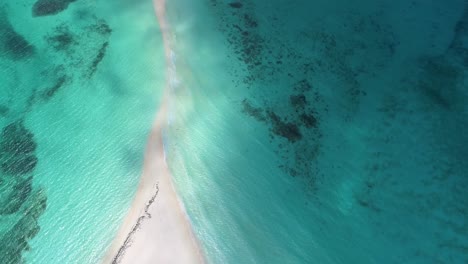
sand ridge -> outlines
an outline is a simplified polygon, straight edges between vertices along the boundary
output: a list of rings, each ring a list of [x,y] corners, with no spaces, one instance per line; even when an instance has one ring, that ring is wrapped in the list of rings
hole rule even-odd
[[[183,205],[178,198],[172,182],[170,172],[166,164],[163,139],[163,132],[164,126],[167,122],[167,109],[168,93],[171,78],[168,74],[176,69],[169,69],[174,66],[171,62],[171,41],[168,24],[165,17],[165,0],[153,0],[163,39],[167,69],[167,77],[163,98],[147,143],[143,170],[139,186],[131,207],[110,247],[101,262],[114,264],[129,263],[176,263],[180,264],[189,263],[204,263],[205,261],[199,245],[194,235]]]

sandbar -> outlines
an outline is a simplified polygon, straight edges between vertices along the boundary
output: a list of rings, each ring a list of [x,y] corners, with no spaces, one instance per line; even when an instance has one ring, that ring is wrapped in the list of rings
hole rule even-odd
[[[125,218],[112,243],[102,260],[104,264],[162,263],[166,264],[175,263],[179,264],[192,263],[201,263],[205,262],[200,246],[193,232],[189,219],[173,185],[169,169],[166,164],[163,141],[163,131],[166,124],[169,78],[167,78],[162,101],[157,113],[146,147],[143,170],[138,189],[128,213]],[[165,15],[165,0],[153,0],[155,10],[162,34],[166,60],[166,65],[170,65],[170,58],[171,42],[169,28]]]

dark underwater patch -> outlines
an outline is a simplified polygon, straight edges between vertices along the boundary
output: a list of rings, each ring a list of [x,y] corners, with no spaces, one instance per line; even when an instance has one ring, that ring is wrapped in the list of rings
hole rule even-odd
[[[30,43],[25,40],[25,38],[18,34],[14,31],[6,31],[3,36],[3,45],[4,51],[8,54],[10,58],[17,60],[29,57],[34,54],[35,49]]]
[[[37,159],[34,154],[37,146],[32,133],[24,127],[22,121],[17,121],[6,126],[2,131],[2,137],[0,140],[0,158],[2,162],[0,166],[3,173],[10,175],[22,175],[30,173],[33,171],[37,164]]]
[[[55,30],[53,34],[46,37],[46,40],[48,44],[56,50],[59,51],[63,51],[67,50],[76,43],[75,37],[66,25],[63,24],[55,28]]]
[[[229,3],[229,5],[230,7],[238,9],[238,8],[242,8],[243,4],[239,2],[233,2]]]
[[[0,16],[4,16],[0,20],[0,53],[8,58],[12,60],[21,60],[32,56],[35,52],[35,47],[31,44],[20,34],[16,31],[9,21],[6,16],[6,12],[0,10]]]
[[[8,114],[9,110],[10,109],[6,106],[2,105],[0,105],[0,116],[6,116]]]
[[[36,157],[32,155],[30,156],[20,156],[8,159],[8,160],[1,164],[2,171],[7,174],[14,175],[22,175],[27,174],[32,172],[36,166],[38,161]]]
[[[304,109],[304,108],[307,104],[307,100],[305,95],[304,94],[300,94],[298,95],[291,95],[290,98],[290,102],[292,106],[298,110],[300,109]]]
[[[46,197],[45,193],[42,189],[34,190],[32,182],[33,178],[33,172],[37,164],[38,160],[35,154],[37,143],[35,142],[33,133],[25,127],[23,120],[17,120],[4,127],[1,132],[0,145],[0,184],[1,200],[0,215],[10,215],[17,214],[19,220],[8,230],[0,235],[0,256],[2,263],[23,263],[22,254],[24,250],[29,250],[29,246],[28,241],[34,237],[39,231],[38,219],[46,208]]]
[[[270,109],[267,113],[267,114],[270,120],[272,127],[271,131],[275,134],[282,137],[286,138],[288,141],[293,143],[301,139],[302,135],[299,128],[296,124],[281,119],[276,113],[271,110]]]
[[[278,166],[284,173],[304,182],[308,192],[314,192],[321,180],[320,172],[315,163],[322,147],[320,121],[328,111],[328,106],[324,99],[312,85],[313,77],[318,70],[329,71],[324,64],[320,65],[313,57],[305,56],[290,43],[284,42],[279,35],[271,34],[264,34],[260,27],[270,29],[275,33],[281,33],[274,28],[279,27],[277,18],[273,16],[269,17],[265,20],[258,19],[255,9],[256,2],[248,1],[242,1],[242,8],[231,7],[219,1],[212,0],[212,6],[219,18],[218,28],[225,34],[229,46],[233,52],[233,56],[227,59],[236,59],[241,68],[234,67],[231,71],[233,84],[241,89],[247,89],[251,91],[240,103],[240,110],[246,115],[267,126],[269,133],[269,142],[274,145],[274,152],[282,159]],[[285,85],[278,88],[279,82]],[[263,92],[257,93],[257,90],[263,90]],[[269,94],[275,94],[270,99]]]
[[[92,62],[88,70],[87,77],[87,78],[91,78],[95,73],[99,65],[105,57],[109,44],[108,38],[112,32],[112,30],[107,23],[103,20],[100,20],[95,24],[87,28],[91,31],[97,33],[106,39],[106,41],[102,44]]]
[[[37,146],[36,142],[34,140],[33,135],[30,131],[26,129],[21,121],[17,121],[10,124],[3,128],[1,135],[2,137],[0,140],[0,152],[15,155],[29,154],[35,151]]]
[[[2,194],[6,199],[2,199],[2,206],[0,209],[0,215],[10,215],[16,213],[21,207],[25,202],[29,196],[32,190],[32,178],[31,177],[24,179],[20,179],[14,182],[12,186],[8,186],[9,188],[2,190]]]
[[[100,34],[100,35],[105,36],[109,36],[112,32],[112,30],[108,24],[103,20],[100,20],[96,23],[89,27],[90,30]]]
[[[456,103],[459,96],[458,94],[457,85],[461,77],[461,70],[454,65],[448,62],[443,58],[438,57],[421,60],[421,64],[423,78],[420,79],[418,87],[421,93],[435,105],[448,109],[452,108]]]
[[[67,9],[69,5],[78,0],[38,0],[33,6],[32,11],[33,17],[47,16],[54,15],[55,15]]]
[[[258,107],[254,107],[247,99],[242,100],[243,112],[259,121],[265,122],[267,120],[264,114],[262,109]]]
[[[303,93],[311,91],[312,87],[312,86],[308,80],[307,79],[303,79],[294,84],[294,85],[293,89],[299,92]]]
[[[43,99],[46,100],[46,101],[51,99],[66,83],[68,79],[67,76],[60,76],[56,81],[54,85],[44,90],[44,91],[42,94]]]
[[[28,241],[38,234],[37,233],[41,230],[38,224],[38,219],[46,209],[47,199],[44,190],[40,189],[30,195],[24,206],[23,205],[20,213],[21,217],[17,223],[9,230],[0,237],[0,243],[3,247],[0,247],[0,255],[3,263],[9,264],[12,263],[24,263],[22,256],[23,251],[30,249]]]
[[[88,78],[90,78],[93,76],[96,71],[99,64],[100,64],[104,57],[106,53],[109,43],[107,42],[105,42],[101,47],[98,52],[91,65],[89,71]]]
[[[318,122],[316,118],[313,114],[302,113],[299,117],[300,117],[300,120],[306,128],[313,128],[317,127],[317,124]]]

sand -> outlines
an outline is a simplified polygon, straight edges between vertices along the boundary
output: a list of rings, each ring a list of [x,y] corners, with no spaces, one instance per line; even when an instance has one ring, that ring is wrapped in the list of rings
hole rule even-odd
[[[103,263],[137,263],[141,264],[150,263],[162,263],[166,264],[173,263],[181,264],[188,263],[201,263],[205,262],[198,243],[192,231],[190,223],[182,203],[178,198],[172,182],[170,172],[166,163],[162,135],[164,126],[167,122],[167,104],[170,76],[168,76],[162,102],[154,123],[148,142],[146,150],[142,175],[135,198],[127,215],[108,251],[103,259]],[[164,0],[153,0],[163,38],[167,65],[171,65],[170,60],[171,41],[165,16],[165,5]]]

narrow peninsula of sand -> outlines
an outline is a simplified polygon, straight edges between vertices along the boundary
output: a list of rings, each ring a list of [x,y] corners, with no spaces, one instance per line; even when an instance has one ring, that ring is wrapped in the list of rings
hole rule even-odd
[[[167,114],[166,108],[169,85],[167,80],[162,102],[149,138],[145,155],[144,166],[139,186],[135,198],[125,219],[103,260],[103,264],[119,264],[134,263],[145,264],[162,263],[166,264],[175,263],[179,264],[192,263],[204,263],[204,259],[197,241],[193,233],[184,209],[178,198],[172,183],[170,172],[165,162],[163,140],[162,136]],[[170,52],[171,42],[168,25],[165,16],[165,5],[164,0],[154,0],[154,5],[162,34],[167,65],[170,65]]]

